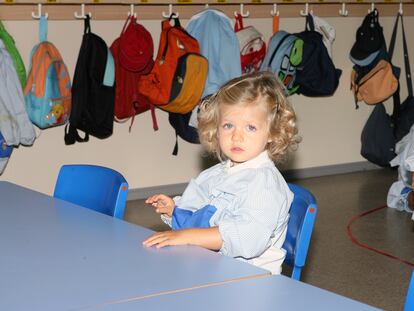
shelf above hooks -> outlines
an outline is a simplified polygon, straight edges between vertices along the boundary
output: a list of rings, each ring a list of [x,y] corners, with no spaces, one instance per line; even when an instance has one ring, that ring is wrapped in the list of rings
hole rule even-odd
[[[246,1],[220,3],[202,0],[181,0],[170,3],[159,0],[140,0],[146,3],[127,2],[123,3],[115,3],[116,0],[89,0],[93,1],[100,1],[99,4],[89,4],[85,3],[71,4],[64,3],[65,0],[46,0],[50,2],[41,5],[41,14],[48,15],[48,20],[76,20],[74,13],[84,17],[85,12],[92,14],[92,20],[124,20],[128,14],[138,12],[137,20],[162,20],[162,13],[169,13],[166,6],[175,12],[179,12],[180,19],[187,19],[196,13],[206,8],[207,3],[211,9],[219,9],[232,19],[235,11],[249,12],[249,18],[271,18],[275,8],[281,18],[301,17],[301,12],[305,13],[307,3],[309,14],[312,10],[315,15],[323,17],[363,17],[371,7],[371,2],[357,3],[344,1],[332,3],[327,0],[322,3],[314,1],[304,2],[279,2],[276,7],[275,3],[268,0],[262,0],[259,4]],[[38,9],[38,3],[22,3],[17,0],[0,0],[5,2],[0,3],[0,20],[32,20],[32,11],[37,17]],[[399,1],[382,3],[373,2],[375,7],[379,12],[381,16],[395,16],[402,7]],[[403,2],[404,16],[414,16],[414,2]],[[56,1],[56,4],[48,4],[52,1]],[[241,9],[243,2],[245,6]]]

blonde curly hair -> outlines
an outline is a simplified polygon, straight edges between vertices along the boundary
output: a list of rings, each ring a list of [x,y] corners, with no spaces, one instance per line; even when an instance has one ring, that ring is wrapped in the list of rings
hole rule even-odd
[[[246,75],[231,80],[221,87],[219,91],[203,101],[200,106],[198,129],[200,141],[207,151],[216,155],[220,161],[225,160],[225,156],[220,150],[218,138],[218,129],[220,114],[220,105],[261,105],[265,104],[268,112],[269,132],[269,142],[266,147],[269,157],[274,161],[279,162],[283,160],[288,152],[295,149],[301,138],[297,137],[296,119],[296,115],[285,95],[285,88],[276,76],[270,72],[260,72]]]

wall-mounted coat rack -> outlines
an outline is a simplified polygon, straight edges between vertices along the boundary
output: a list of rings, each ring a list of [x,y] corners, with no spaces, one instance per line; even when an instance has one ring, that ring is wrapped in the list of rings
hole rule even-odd
[[[184,20],[207,7],[219,9],[229,16],[233,16],[235,11],[240,11],[243,3],[243,12],[249,12],[249,18],[271,18],[276,4],[278,13],[281,18],[290,17],[299,17],[309,12],[322,17],[347,17],[364,16],[374,7],[378,9],[381,16],[395,16],[400,9],[405,16],[414,16],[414,2],[389,1],[385,2],[353,2],[347,1],[341,2],[329,0],[322,1],[299,1],[287,0],[280,2],[276,2],[268,0],[243,0],[239,1],[227,0],[206,1],[200,0],[177,0],[169,3],[164,0],[144,0],[136,1],[128,0],[124,1],[116,0],[92,0],[83,2],[76,0],[46,0],[41,2],[42,6],[41,11],[48,15],[48,20],[73,20],[75,13],[81,12],[81,8],[86,12],[91,13],[94,20],[123,20],[129,13],[134,12],[138,20],[153,19],[157,20],[163,18],[162,13],[168,12],[172,8]],[[32,12],[38,12],[38,3],[27,0],[0,0],[0,20],[32,20]]]

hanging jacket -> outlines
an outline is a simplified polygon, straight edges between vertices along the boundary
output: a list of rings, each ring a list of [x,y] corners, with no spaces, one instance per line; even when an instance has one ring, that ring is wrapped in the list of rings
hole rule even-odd
[[[23,89],[25,87],[26,81],[26,70],[22,59],[20,54],[15,45],[14,39],[13,38],[6,30],[4,26],[0,20],[0,40],[2,40],[13,61],[15,69],[21,83]]]
[[[223,13],[217,10],[207,9],[193,16],[189,21],[186,28],[187,32],[199,42],[201,54],[208,59],[208,73],[202,97],[215,93],[224,83],[233,78],[241,76],[241,66],[240,57],[234,57],[240,55],[240,49],[239,42],[233,28],[232,21]]]
[[[0,131],[4,137],[4,139],[9,146],[18,146],[19,144],[28,145],[32,145],[36,136],[34,128],[28,117],[25,108],[25,104],[21,85],[14,66],[13,61],[5,47],[4,43],[0,39],[0,124]]]

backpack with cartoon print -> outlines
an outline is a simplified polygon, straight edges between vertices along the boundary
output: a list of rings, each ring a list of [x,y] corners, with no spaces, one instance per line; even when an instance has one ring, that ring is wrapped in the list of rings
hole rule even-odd
[[[37,126],[42,129],[65,124],[69,117],[71,110],[71,82],[68,70],[58,50],[51,42],[47,41],[47,20],[45,16],[41,16],[39,24],[39,31],[40,43],[35,46],[31,52],[30,67],[24,92],[27,113],[31,121]]]
[[[296,36],[288,33],[286,31],[280,30],[273,35],[270,40],[268,50],[260,69],[262,71],[268,70],[275,73],[286,88],[287,95],[291,95],[298,92],[299,86],[296,81],[296,70],[302,64],[303,41]]]

